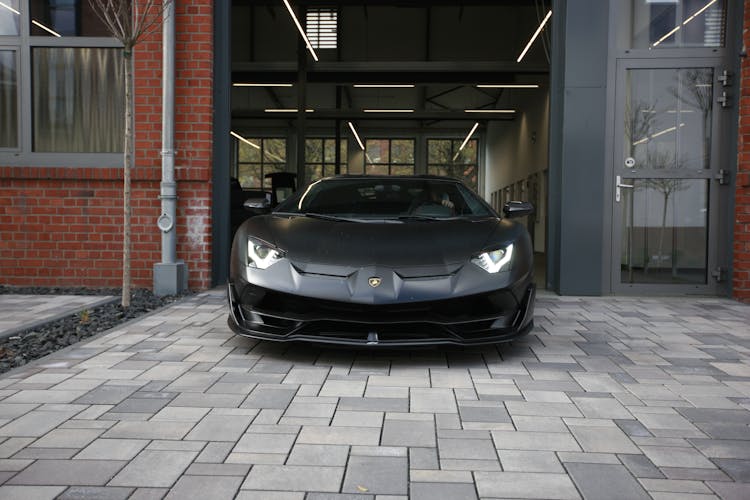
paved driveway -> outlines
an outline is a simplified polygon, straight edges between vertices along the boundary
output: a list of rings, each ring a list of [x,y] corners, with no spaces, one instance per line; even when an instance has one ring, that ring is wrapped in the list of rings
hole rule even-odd
[[[719,299],[663,299],[538,297],[535,332],[514,345],[465,349],[427,349],[410,351],[357,351],[260,343],[232,335],[227,327],[223,292],[212,290],[0,378],[0,498],[227,498],[260,499],[387,498],[439,499],[512,498],[750,498],[750,307]]]

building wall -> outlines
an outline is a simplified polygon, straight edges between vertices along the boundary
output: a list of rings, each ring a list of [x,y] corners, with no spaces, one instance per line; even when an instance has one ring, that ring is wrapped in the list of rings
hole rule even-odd
[[[741,86],[739,120],[737,173],[735,199],[735,223],[733,257],[733,275],[732,292],[734,298],[744,301],[750,301],[750,62],[746,56],[741,59]],[[750,0],[744,0],[744,14],[743,47],[750,47]]]
[[[57,167],[3,166],[0,159],[0,284],[16,286],[60,286],[117,287],[121,286],[122,238],[122,168],[84,168],[74,165]],[[177,239],[177,257],[187,262],[190,288],[205,288],[210,285],[211,221],[213,6],[211,0],[184,0],[176,3],[176,89],[175,160],[178,188]],[[161,258],[161,237],[155,222],[160,213],[159,188],[161,173],[161,35],[157,33],[139,45],[135,53],[136,149],[132,188],[132,279],[134,287],[152,287],[152,268]]]

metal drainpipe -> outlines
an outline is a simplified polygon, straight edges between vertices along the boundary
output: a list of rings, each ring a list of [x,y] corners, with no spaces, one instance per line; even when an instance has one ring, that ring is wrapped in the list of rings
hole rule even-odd
[[[168,2],[163,11],[163,43],[162,114],[162,178],[160,188],[160,194],[162,213],[159,219],[159,226],[162,231],[162,264],[174,264],[176,260],[176,233],[175,228],[177,193],[174,172],[174,117],[175,51],[175,30],[174,1]]]

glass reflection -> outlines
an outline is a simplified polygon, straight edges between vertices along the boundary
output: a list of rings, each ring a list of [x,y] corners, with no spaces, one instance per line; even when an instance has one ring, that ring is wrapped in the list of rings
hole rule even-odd
[[[0,0],[0,36],[19,36],[20,19],[19,0]]]
[[[0,53],[0,148],[13,148],[17,147],[18,137],[18,104],[17,91],[18,93],[17,75],[16,52],[2,50]]]
[[[623,179],[624,184],[632,185],[633,189],[623,189],[622,212],[623,227],[621,257],[621,283],[697,284],[707,283],[708,181],[703,179],[649,178],[645,179]]]
[[[633,0],[632,48],[642,48],[655,49],[685,47],[723,47],[725,43],[726,0]]]

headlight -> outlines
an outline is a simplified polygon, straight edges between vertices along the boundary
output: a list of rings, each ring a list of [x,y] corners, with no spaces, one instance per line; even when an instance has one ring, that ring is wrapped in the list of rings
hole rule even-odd
[[[513,244],[507,245],[507,247],[483,253],[471,259],[471,262],[480,267],[489,273],[495,273],[509,270],[511,264],[513,249]]]
[[[247,247],[247,265],[251,267],[255,267],[259,269],[265,269],[284,256],[283,252],[261,241],[248,238]]]

